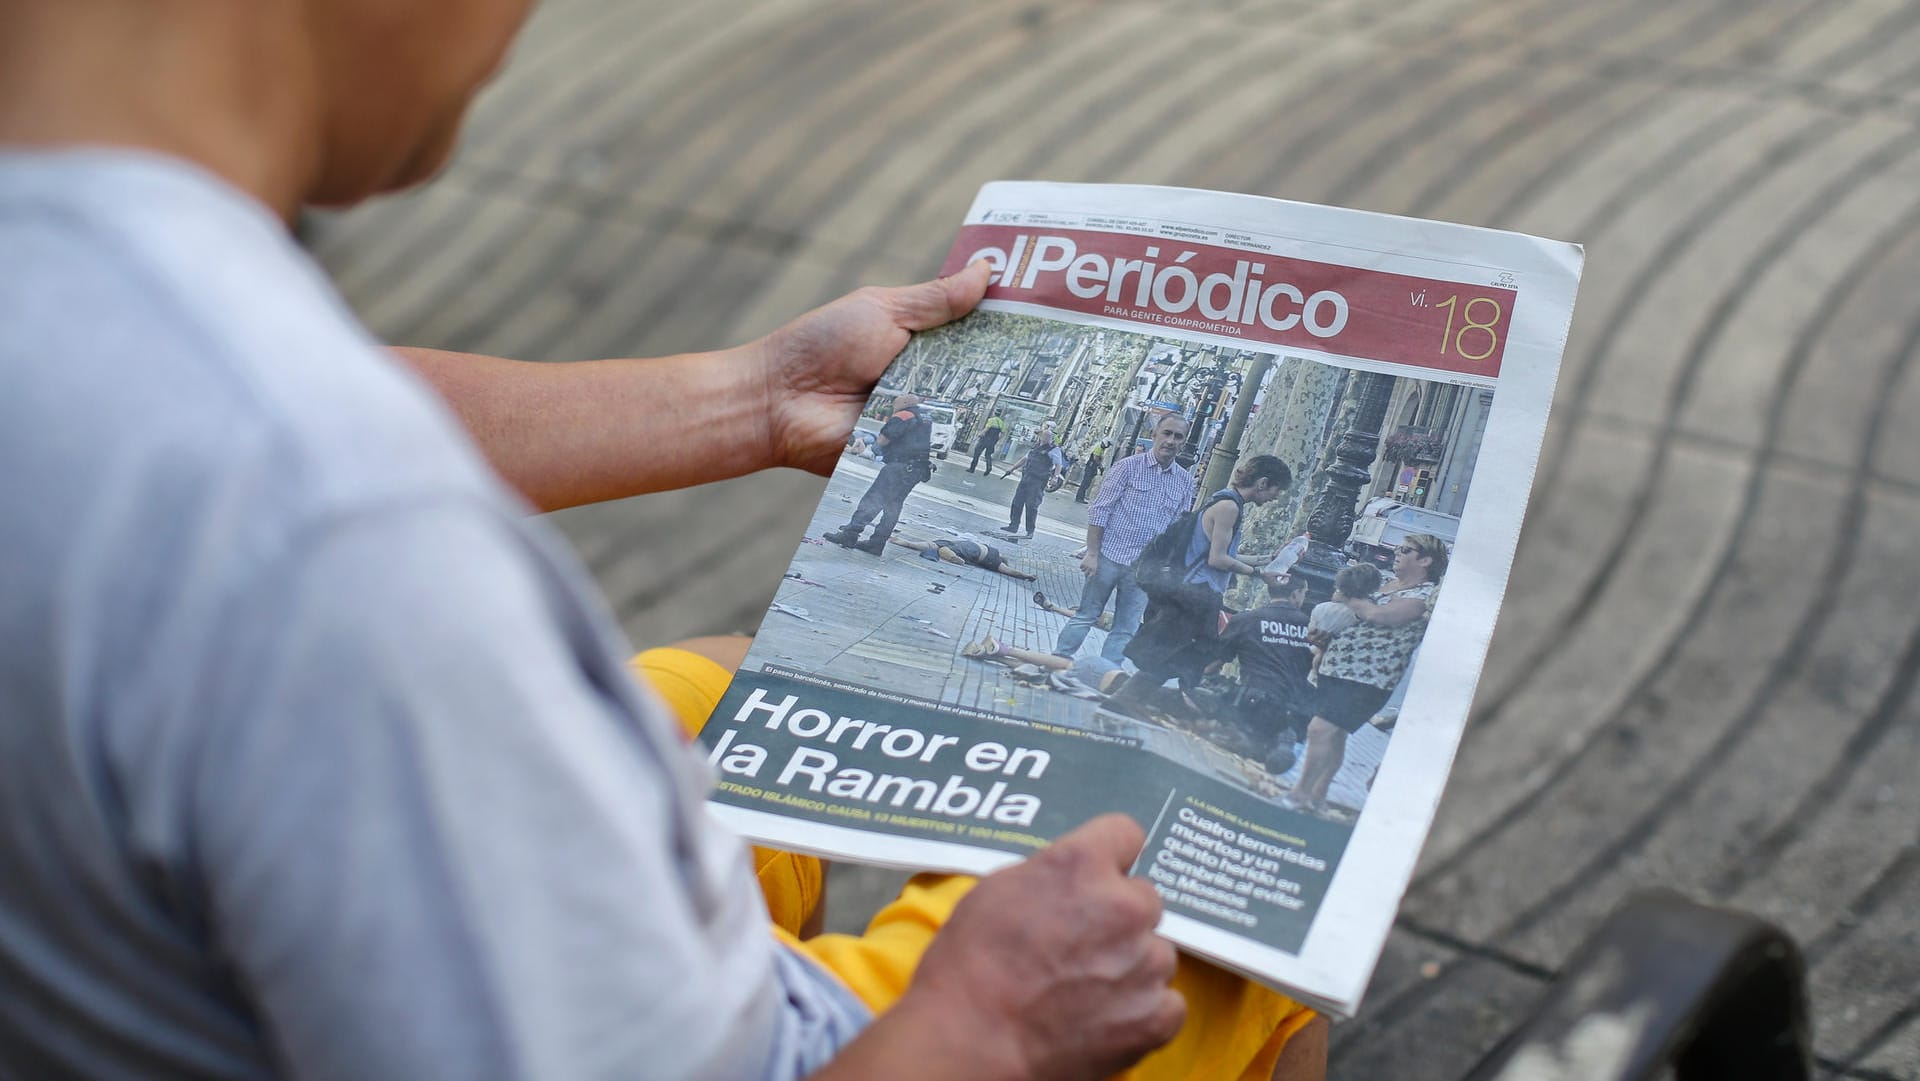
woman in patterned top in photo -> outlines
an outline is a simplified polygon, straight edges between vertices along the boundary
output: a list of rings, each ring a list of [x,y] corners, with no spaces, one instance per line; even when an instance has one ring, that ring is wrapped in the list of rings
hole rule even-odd
[[[1424,634],[1435,595],[1448,563],[1446,543],[1432,534],[1411,534],[1397,547],[1392,567],[1394,577],[1370,598],[1353,598],[1346,601],[1359,622],[1332,639],[1321,660],[1304,764],[1292,790],[1281,798],[1284,806],[1322,812],[1333,779],[1343,762],[1347,738],[1385,705]]]

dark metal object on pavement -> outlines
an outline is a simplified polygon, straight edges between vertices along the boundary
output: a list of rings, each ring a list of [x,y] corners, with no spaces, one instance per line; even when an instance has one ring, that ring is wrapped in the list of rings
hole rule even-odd
[[[1806,1081],[1813,1076],[1803,960],[1793,942],[1777,927],[1744,913],[1697,904],[1669,891],[1637,895],[1617,910],[1577,952],[1531,1016],[1467,1076],[1466,1081],[1640,1081],[1671,1076],[1676,1081]]]

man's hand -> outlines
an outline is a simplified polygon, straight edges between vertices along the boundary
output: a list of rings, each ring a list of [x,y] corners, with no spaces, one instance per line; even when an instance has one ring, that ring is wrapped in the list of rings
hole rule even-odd
[[[771,462],[824,474],[829,474],[873,386],[889,362],[908,344],[910,333],[945,324],[973,310],[985,292],[990,271],[982,260],[952,276],[908,287],[864,288],[803,315],[747,348],[762,368]]]
[[[1105,525],[1088,524],[1086,535],[1086,547],[1079,566],[1085,576],[1091,577],[1098,573],[1100,557],[1104,541]],[[1126,568],[1122,573],[1131,576],[1132,568]]]
[[[1150,883],[1124,875],[1145,840],[1138,825],[1122,815],[1109,815],[1093,820],[1022,863],[983,880],[959,906],[927,952],[894,1015],[922,1018],[932,1028],[937,1052],[974,1060],[979,1078],[1094,1079],[1111,1076],[1173,1037],[1185,1019],[1185,1001],[1167,986],[1177,962],[1174,947],[1153,934],[1162,908]]]

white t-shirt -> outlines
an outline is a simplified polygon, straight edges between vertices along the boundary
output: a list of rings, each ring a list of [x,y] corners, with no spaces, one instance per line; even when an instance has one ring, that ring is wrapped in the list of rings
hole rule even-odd
[[[660,707],[624,671],[625,646],[577,562],[493,477],[436,397],[362,332],[314,266],[265,210],[206,174],[167,159],[118,151],[0,154],[0,718],[0,1076],[108,1078],[517,1079],[796,1077],[818,1068],[868,1017],[839,982],[774,943],[743,846],[705,817],[706,770]]]

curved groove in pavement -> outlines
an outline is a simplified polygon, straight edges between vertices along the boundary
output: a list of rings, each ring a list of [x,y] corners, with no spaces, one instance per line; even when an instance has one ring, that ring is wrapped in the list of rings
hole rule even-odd
[[[1633,284],[1617,305],[1603,315],[1599,336],[1586,352],[1571,391],[1555,413],[1565,433],[1587,422],[1585,407],[1605,367],[1604,362],[1634,315],[1653,297],[1658,297],[1664,269],[1678,263],[1690,247],[1736,208],[1739,194],[1752,188],[1779,169],[1781,158],[1811,154],[1822,140],[1838,133],[1835,128],[1810,121],[1784,148],[1754,163],[1719,187],[1706,209],[1686,219],[1664,237],[1663,243],[1644,263],[1629,270]],[[1671,444],[1670,434],[1684,393],[1669,398],[1655,427],[1661,437],[1625,512],[1610,519],[1607,525],[1615,539],[1606,547],[1600,563],[1583,575],[1583,583],[1560,625],[1539,635],[1518,668],[1524,675],[1475,708],[1474,727],[1483,730],[1497,721],[1512,698],[1527,686],[1564,636],[1584,623],[1611,582],[1635,528],[1645,516]],[[1555,491],[1569,456],[1570,435],[1562,434],[1558,451],[1543,462],[1535,477],[1535,491]],[[1677,392],[1691,391],[1693,368],[1683,365]],[[1735,124],[1764,115],[1758,107],[1741,112]],[[1726,308],[1737,296],[1722,294],[1719,307]]]
[[[761,128],[778,115],[779,79],[752,79],[752,73],[792,54],[801,58],[783,77],[815,71],[843,50],[856,57],[866,40],[862,33],[916,11],[921,5],[894,5],[881,20],[868,21],[863,10],[849,7],[818,19],[790,20],[764,28],[752,39],[736,43],[719,63],[706,66],[648,113],[649,141],[661,148],[595,179],[592,189],[568,192],[581,203],[579,220],[557,235],[540,240],[544,257],[520,261],[515,279],[493,291],[514,298],[525,298],[563,272],[572,257],[592,239],[601,226],[596,214],[612,210],[659,172],[673,165],[690,164],[689,175],[710,176],[733,163],[749,138],[701,139],[717,128],[714,117],[735,111],[756,118]],[[495,229],[491,245],[472,260],[480,267],[499,266],[520,237],[510,229]],[[661,229],[680,213],[674,200],[663,193],[640,229],[650,233]],[[446,200],[440,209],[440,222],[415,239],[428,246],[445,233],[449,221],[467,212],[456,200]],[[485,338],[468,327],[454,347]],[[403,273],[410,262],[389,260],[388,273]],[[699,189],[697,184],[682,183],[677,193]],[[366,287],[377,294],[382,288],[377,279]]]
[[[1642,844],[1693,791],[1701,779],[1724,764],[1730,751],[1753,730],[1742,722],[1770,702],[1779,689],[1800,673],[1813,643],[1837,613],[1828,596],[1817,594],[1798,616],[1779,664],[1772,667],[1739,708],[1732,711],[1726,728],[1651,803],[1640,809],[1614,840],[1591,855],[1572,875],[1524,910],[1510,917],[1503,935],[1527,930]],[[1843,298],[1920,224],[1920,203],[1838,278],[1823,300],[1824,317],[1806,324],[1779,379],[1762,428],[1761,452],[1754,461],[1739,503],[1738,522],[1726,535],[1735,539],[1720,551],[1707,581],[1723,582],[1738,555],[1745,526],[1751,522],[1777,454],[1777,443],[1795,385]],[[1883,424],[1891,399],[1888,390],[1907,372],[1901,361],[1889,366],[1866,421],[1861,453],[1847,475],[1845,500],[1835,537],[1814,577],[1821,582],[1840,582],[1859,545],[1863,531],[1858,528],[1866,513],[1867,449]],[[1626,697],[1630,700],[1645,693],[1679,657],[1678,644],[1694,631],[1717,589],[1709,589],[1696,599],[1660,662],[1636,681]],[[1581,761],[1597,738],[1562,759],[1568,770]],[[1920,140],[1897,144],[1911,153]],[[1859,758],[1841,760],[1857,767]]]
[[[922,13],[928,4],[888,5],[880,17],[870,19],[857,9],[802,23],[805,32],[792,32],[781,40],[777,54],[801,57],[795,64],[780,66],[780,78],[750,81],[744,94],[737,80],[720,79],[711,90],[720,107],[697,98],[686,110],[687,124],[712,132],[712,111],[736,110],[752,119],[738,125],[728,125],[725,138],[713,137],[670,194],[664,194],[637,231],[645,238],[660,233],[683,214],[680,204],[750,157],[757,145],[785,116],[775,108],[786,91],[785,81],[844,69],[865,55],[883,55],[909,40],[916,24],[910,17]],[[546,247],[546,257],[531,261],[507,295],[531,297],[540,285],[563,275],[578,251],[592,241],[602,227],[599,214],[613,212],[628,199],[627,192],[664,164],[665,153],[657,151],[636,161],[637,169],[620,170],[606,180],[601,198],[587,205],[577,221]],[[484,340],[508,313],[501,311],[459,328],[455,348]],[[779,58],[742,49],[729,66],[776,66]],[[670,135],[659,140],[659,147],[679,147],[681,139]],[[593,286],[603,295],[613,283],[604,281]],[[817,108],[832,95],[820,95],[809,107]],[[676,152],[677,164],[689,163]]]
[[[924,200],[924,192],[939,185],[945,178],[966,171],[968,161],[977,160],[981,146],[1006,130],[1004,119],[993,114],[959,121],[965,127],[947,138],[947,152],[929,159],[901,187],[891,206],[873,219],[874,223],[863,236],[835,236],[835,241],[853,252],[866,255],[892,250],[882,239],[892,223],[904,222]],[[1094,80],[1111,65],[1107,36],[1138,31],[1135,24],[1111,17],[1086,34],[1073,37],[1051,55],[1058,66],[1049,82],[1064,87]],[[853,257],[832,269],[823,292],[829,296],[840,294],[860,284],[865,260]],[[1017,71],[1008,78],[1020,78]],[[947,223],[949,235],[954,225]]]
[[[752,222],[753,211],[772,198],[786,177],[798,171],[836,139],[862,134],[848,122],[849,106],[856,105],[860,93],[900,97],[925,75],[913,62],[925,51],[936,51],[950,59],[964,55],[967,46],[994,47],[991,21],[978,18],[979,9],[970,9],[977,25],[943,25],[938,33],[928,33],[886,55],[888,61],[860,68],[808,103],[802,117],[788,116],[788,124],[806,124],[807,136],[791,140],[788,157],[766,157],[755,147],[754,169],[762,175],[759,183],[737,202],[744,214],[721,223],[713,244],[707,245],[692,268],[676,273],[664,287],[649,291],[646,302],[607,335],[606,345],[624,352],[643,339],[647,329],[698,296],[718,274],[717,265],[729,255],[724,241],[731,231],[757,226],[769,229],[797,244],[798,235],[784,233],[776,222]],[[669,208],[692,196],[731,162],[722,162],[696,176],[681,195],[662,201]],[[608,279],[583,297],[583,305],[591,308],[621,283]],[[638,261],[646,248],[658,242],[653,227],[637,230],[633,243]],[[760,281],[779,272],[771,267],[739,290],[742,297],[757,293]],[[925,108],[937,108],[940,98],[921,95]],[[884,148],[878,143],[869,146],[866,161]],[[958,70],[957,65],[942,65],[942,71]],[[824,190],[833,193],[843,185],[837,183]],[[843,181],[858,174],[842,172]],[[865,79],[877,80],[870,88]]]
[[[1680,409],[1690,397],[1707,353],[1746,294],[1731,288],[1724,291],[1687,346],[1674,388],[1662,409],[1652,457],[1626,511],[1618,516],[1618,537],[1634,537],[1651,507],[1656,484],[1678,433]],[[1773,267],[1785,251],[1849,192],[1912,151],[1920,141],[1910,138],[1887,144],[1840,174],[1775,230],[1745,263],[1749,272]],[[1602,737],[1623,722],[1618,713],[1590,729],[1575,746],[1561,755],[1526,792],[1461,841],[1451,853],[1417,876],[1413,889],[1443,878],[1508,824],[1511,818],[1536,806],[1599,745]],[[1655,653],[1661,659],[1635,678],[1618,700],[1627,703],[1642,694],[1676,657],[1675,644],[1688,639],[1717,592],[1710,588],[1686,600],[1689,609]],[[1628,551],[1623,542],[1609,549],[1562,632],[1583,624]],[[1737,523],[1750,521],[1759,478],[1773,448],[1764,446],[1746,457],[1752,473],[1734,516]],[[1712,562],[1722,571],[1737,547],[1738,526],[1726,532],[1727,540]],[[1775,426],[1787,391],[1784,383],[1775,385],[1767,423]],[[1779,163],[1765,160],[1751,173],[1768,171]],[[1757,274],[1729,276],[1735,281],[1757,281]]]
[[[1352,166],[1332,187],[1342,193],[1388,173],[1391,161],[1422,141],[1445,140],[1454,136],[1443,120],[1462,118],[1462,110],[1476,102],[1489,109],[1504,105],[1501,95],[1492,92],[1511,75],[1503,65],[1432,103],[1424,112],[1415,112],[1399,131],[1375,140],[1376,147]],[[1643,56],[1628,56],[1601,64],[1594,70],[1576,70],[1568,85],[1537,107],[1545,111],[1581,90],[1597,84],[1611,85],[1625,69],[1653,66],[1657,59]],[[1669,52],[1689,50],[1699,43],[1690,36],[1705,28],[1725,29],[1720,12],[1704,7],[1699,15],[1668,38]],[[1478,162],[1474,154],[1462,154],[1458,166],[1428,188],[1428,192],[1449,192],[1449,181],[1464,179]],[[1549,42],[1529,49],[1517,58],[1517,66],[1531,66],[1540,57],[1551,55],[1563,47]],[[1405,208],[1396,206],[1394,212],[1421,215],[1422,197],[1417,194]],[[1596,4],[1595,12],[1608,22],[1620,15],[1617,11]],[[1526,127],[1532,114],[1532,109],[1509,122],[1508,128]],[[1474,137],[1473,143],[1495,141],[1486,137]],[[1668,5],[1649,5],[1656,10],[1672,10]]]
[[[1557,782],[1595,746],[1591,739],[1575,751],[1559,759],[1551,777],[1532,790],[1527,798],[1508,807],[1491,819],[1491,824],[1460,843],[1451,855],[1421,872],[1410,888],[1410,893],[1452,874],[1468,858],[1517,817],[1521,817],[1556,787]],[[1382,1002],[1369,1002],[1367,1026],[1389,1028],[1398,1017],[1408,1015],[1458,977],[1460,960],[1447,961],[1435,977],[1413,985]],[[1591,861],[1553,895],[1562,898],[1570,895],[1574,885],[1603,870],[1628,849],[1616,843],[1601,860]],[[1883,240],[1864,258],[1857,260],[1841,280],[1849,289],[1879,259],[1895,246],[1894,240]],[[1550,908],[1544,903],[1534,903],[1489,937],[1500,937],[1526,928]],[[1849,489],[1849,502],[1864,502],[1864,487],[1868,478],[1869,456],[1864,453],[1856,463]],[[1776,429],[1784,413],[1790,379],[1780,379],[1769,407],[1769,426]],[[1751,472],[1740,515],[1749,515],[1765,473],[1764,462],[1756,462]],[[1910,665],[1902,668],[1907,686],[1890,689],[1885,716],[1889,725],[1914,680]],[[1790,363],[1803,366],[1817,336],[1817,325],[1804,330]],[[1826,615],[1818,607],[1802,613],[1795,631],[1795,640],[1809,633],[1809,625],[1823,623]],[[1884,386],[1890,388],[1903,373],[1915,350],[1909,347],[1897,355]],[[1869,439],[1875,438],[1891,395],[1883,393],[1875,397],[1876,407],[1869,421]],[[1635,837],[1660,821],[1658,811],[1640,816],[1633,829]],[[1685,784],[1674,784],[1663,793],[1658,803],[1664,807],[1684,794]],[[1920,212],[1910,213],[1902,229],[1896,231],[1902,235],[1920,225]],[[1696,599],[1688,624],[1703,610],[1711,590]],[[1920,631],[1909,639],[1909,657],[1920,654]],[[1721,760],[1715,753],[1703,757],[1696,767]],[[1638,681],[1629,699],[1645,689],[1646,680]],[[1730,559],[1729,550],[1723,550],[1718,558],[1722,566]],[[1834,768],[1839,771],[1858,759],[1844,759]],[[1910,151],[1911,140],[1890,145]],[[1920,339],[1920,322],[1910,338]],[[1730,729],[1736,739],[1740,729],[1736,722]],[[1859,729],[1857,735],[1874,729],[1871,725]],[[1855,543],[1852,535],[1845,536],[1846,544]],[[1689,349],[1689,358],[1697,357],[1698,351]],[[1762,442],[1770,454],[1772,445]],[[1738,536],[1737,527],[1728,536]],[[1735,712],[1736,721],[1744,712]],[[1724,733],[1720,741],[1730,741]],[[1833,781],[1836,788],[1843,778]],[[1831,206],[1823,200],[1818,205]],[[1870,449],[1872,442],[1863,442]]]
[[[1799,839],[1813,818],[1813,811],[1836,797],[1867,754],[1892,732],[1911,702],[1916,683],[1920,683],[1920,628],[1909,634],[1892,668],[1894,676],[1843,747],[1832,766],[1806,788],[1777,826],[1756,840],[1742,861],[1713,882],[1716,895],[1729,895],[1765,873]],[[1855,531],[1864,512],[1864,484],[1872,481],[1873,451],[1884,432],[1886,413],[1899,381],[1920,370],[1920,315],[1910,323],[1894,355],[1896,360],[1876,392],[1876,406],[1862,435],[1861,478],[1850,490],[1843,529]]]
[[[1668,103],[1667,96],[1672,91],[1711,80],[1709,71],[1683,69],[1671,83],[1650,79],[1651,89],[1643,100],[1588,130],[1585,144],[1589,148],[1627,132]],[[1484,224],[1497,228],[1509,228],[1514,216],[1591,155],[1567,153],[1558,155],[1505,199]],[[1561,107],[1579,103],[1578,92],[1598,84],[1602,89],[1621,77],[1657,70],[1661,60],[1628,55],[1588,72],[1586,78],[1549,101],[1537,104],[1530,112],[1545,113],[1559,121]],[[1415,195],[1406,213],[1416,216],[1429,216],[1447,193],[1471,180],[1471,171],[1456,170],[1436,180],[1430,188]],[[1770,38],[1781,38],[1800,32],[1803,24],[1825,14],[1837,20],[1846,10],[1823,0],[1810,0],[1770,32]],[[1868,52],[1888,44],[1882,35],[1890,24],[1920,22],[1920,6],[1900,10],[1854,43]],[[1534,121],[1531,130],[1524,115],[1483,141],[1503,147],[1523,140],[1533,131],[1545,132],[1551,125]],[[1584,235],[1609,217],[1598,210],[1586,218],[1588,224],[1568,235]],[[1853,62],[1851,47],[1826,63],[1844,65]],[[1724,17],[1718,12],[1705,7],[1702,18],[1705,22]],[[1622,202],[1633,193],[1631,186],[1624,186],[1614,197]],[[1462,166],[1481,164],[1471,158],[1463,159]],[[1698,27],[1690,26],[1676,35],[1683,37]]]

